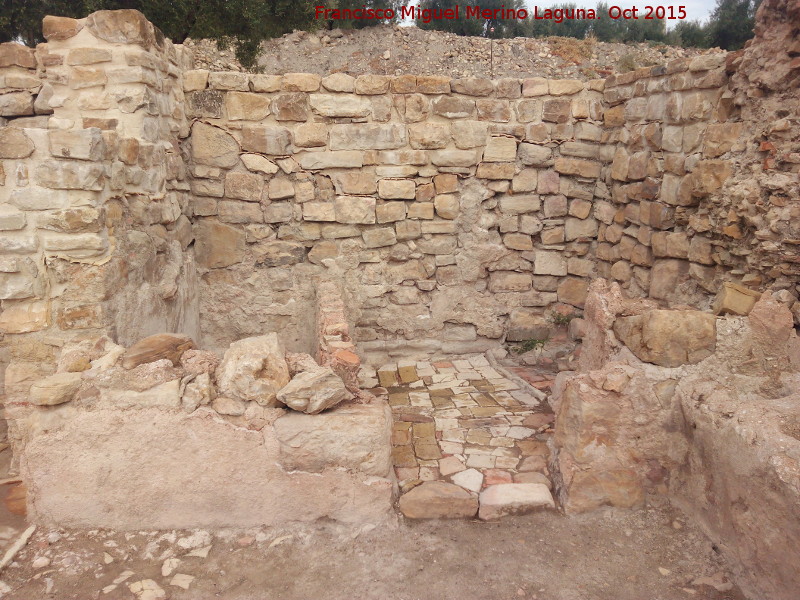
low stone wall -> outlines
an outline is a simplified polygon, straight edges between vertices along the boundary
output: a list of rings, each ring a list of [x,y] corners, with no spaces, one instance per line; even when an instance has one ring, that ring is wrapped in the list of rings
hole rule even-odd
[[[392,415],[386,402],[354,403],[341,378],[306,355],[286,354],[276,334],[241,340],[228,347],[221,362],[212,352],[195,349],[191,338],[160,333],[125,349],[105,337],[66,345],[60,354],[56,373],[35,382],[25,400],[14,405],[15,429],[14,449],[28,492],[28,515],[34,522],[57,526],[123,529],[272,526],[328,518],[349,524],[380,523],[391,518],[395,487],[391,456]]]
[[[795,516],[800,508],[800,445],[796,414],[800,397],[795,393],[800,375],[800,340],[793,329],[791,312],[768,293],[752,306],[748,316],[718,316],[694,310],[658,310],[652,301],[625,299],[618,285],[599,280],[591,285],[587,305],[587,332],[582,363],[579,373],[560,373],[552,401],[556,414],[551,470],[562,507],[568,513],[579,513],[607,505],[626,508],[643,507],[651,495],[669,496],[699,523],[739,572],[738,581],[751,596],[787,600],[797,594],[798,576],[792,558],[798,529]]]

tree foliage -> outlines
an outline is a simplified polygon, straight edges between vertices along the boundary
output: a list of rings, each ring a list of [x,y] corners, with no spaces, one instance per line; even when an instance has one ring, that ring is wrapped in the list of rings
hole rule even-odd
[[[709,41],[711,46],[718,46],[726,50],[736,50],[741,48],[753,35],[755,13],[761,0],[717,0],[717,4],[711,16],[708,28]]]

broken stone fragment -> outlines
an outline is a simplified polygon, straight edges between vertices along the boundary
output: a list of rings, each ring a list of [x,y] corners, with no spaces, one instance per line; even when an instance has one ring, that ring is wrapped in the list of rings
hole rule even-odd
[[[415,519],[473,518],[478,510],[478,498],[456,485],[439,481],[429,481],[415,487],[400,498],[399,507],[405,517]]]
[[[186,384],[181,400],[183,408],[188,412],[192,412],[200,406],[209,404],[215,397],[215,390],[208,373],[199,373],[194,380]]]
[[[165,591],[154,581],[150,579],[145,579],[128,585],[131,592],[136,596],[138,600],[165,600],[167,597]]]
[[[217,412],[222,415],[233,416],[243,416],[248,405],[243,401],[238,399],[221,396],[218,397],[212,402],[211,407]]]
[[[299,373],[283,388],[277,393],[277,399],[292,409],[309,414],[315,414],[332,407],[345,400],[351,399],[352,395],[346,388],[341,378],[336,375],[330,367],[316,367],[318,368]]]
[[[165,359],[170,360],[174,366],[178,366],[182,355],[185,351],[194,347],[194,342],[190,337],[179,334],[164,333],[149,336],[137,342],[126,351],[123,357],[122,366],[126,369],[132,369],[139,365]]]
[[[80,385],[81,381],[81,373],[58,373],[38,381],[31,386],[30,391],[30,402],[37,405],[44,406],[51,406],[61,404],[72,400]]]
[[[731,314],[745,316],[750,312],[761,294],[738,284],[730,282],[724,282],[715,299],[711,308],[716,315],[727,314]]]
[[[555,505],[550,491],[547,486],[541,483],[504,483],[489,486],[480,495],[480,503],[479,518],[483,520],[497,519],[507,515],[514,515],[525,514],[536,510],[549,508],[554,509]]]
[[[210,351],[194,349],[188,349],[180,356],[180,363],[182,367],[187,373],[199,375],[205,373],[213,375],[220,361],[216,354]]]
[[[317,369],[321,366],[308,354],[304,353],[300,353],[286,352],[286,359],[290,374],[293,378],[297,374],[302,372]]]
[[[675,367],[685,364],[695,364],[711,355],[716,348],[716,318],[712,314],[699,311],[652,310],[639,315],[617,318],[612,329],[616,335],[640,360],[665,367]]]
[[[290,380],[288,366],[285,359],[285,351],[276,333],[271,333],[263,336],[246,338],[233,343],[226,351],[222,361],[216,371],[216,378],[222,395],[245,401],[254,401],[263,406],[278,407],[277,392],[288,384]]]

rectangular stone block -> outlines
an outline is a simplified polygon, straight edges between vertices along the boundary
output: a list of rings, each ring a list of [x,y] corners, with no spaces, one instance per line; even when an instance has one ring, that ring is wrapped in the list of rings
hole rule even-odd
[[[243,150],[261,153],[271,155],[286,156],[290,155],[291,137],[289,130],[283,127],[271,126],[263,126],[245,125],[242,129],[242,137],[241,146]]]
[[[399,148],[407,144],[407,136],[406,127],[401,124],[391,124],[387,125],[375,124],[350,124],[346,125],[335,125],[330,128],[330,149],[334,151],[339,150],[382,150]]]
[[[557,173],[595,179],[600,176],[601,166],[599,162],[580,159],[566,158],[560,157],[555,160],[555,169]]]
[[[406,218],[406,204],[403,202],[386,202],[376,207],[376,217],[377,223],[385,223],[401,221]]]
[[[379,181],[378,188],[379,196],[384,199],[398,199],[411,200],[415,199],[416,189],[414,181],[409,179],[383,179]]]
[[[368,116],[371,112],[372,108],[371,102],[367,99],[349,95],[311,94],[309,100],[312,109],[315,113],[325,117],[338,118],[359,118]]]
[[[521,195],[504,196],[500,199],[499,204],[501,212],[505,214],[517,214],[535,212],[541,209],[541,200],[539,196],[534,194]]]
[[[516,159],[517,149],[516,139],[509,137],[494,137],[490,137],[485,149],[483,159],[486,162],[512,162]]]
[[[359,151],[337,151],[333,152],[309,152],[300,155],[298,162],[303,169],[312,170],[317,170],[337,168],[361,168],[363,165],[364,153]]]
[[[303,209],[303,219],[309,221],[335,222],[336,218],[335,207],[333,203],[321,202],[307,202],[302,205]]]
[[[338,196],[334,202],[337,223],[352,224],[374,224],[376,221],[376,202],[374,198],[369,198],[354,196]]]
[[[495,271],[490,274],[488,287],[489,291],[497,293],[506,292],[523,292],[532,289],[532,275],[529,273],[519,273],[511,271]]]

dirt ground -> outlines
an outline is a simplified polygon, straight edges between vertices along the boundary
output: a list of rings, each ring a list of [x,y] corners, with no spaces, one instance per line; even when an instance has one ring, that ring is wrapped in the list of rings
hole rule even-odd
[[[0,598],[11,600],[53,599],[68,600],[136,598],[127,585],[151,578],[165,593],[169,599],[284,600],[340,599],[423,600],[431,599],[498,600],[524,599],[553,600],[744,600],[737,590],[721,593],[708,585],[692,585],[697,578],[725,571],[724,563],[709,541],[668,506],[638,512],[606,511],[568,518],[552,512],[510,518],[494,524],[474,521],[403,521],[375,528],[350,529],[331,522],[293,528],[211,534],[204,532],[151,532],[125,533],[106,531],[74,532],[39,529],[0,577],[10,590]],[[175,556],[180,560],[173,571],[195,577],[187,590],[169,585],[174,574],[162,575],[163,562]],[[127,570],[130,578],[105,593],[101,591]],[[211,545],[207,558],[186,555],[189,551]]]

